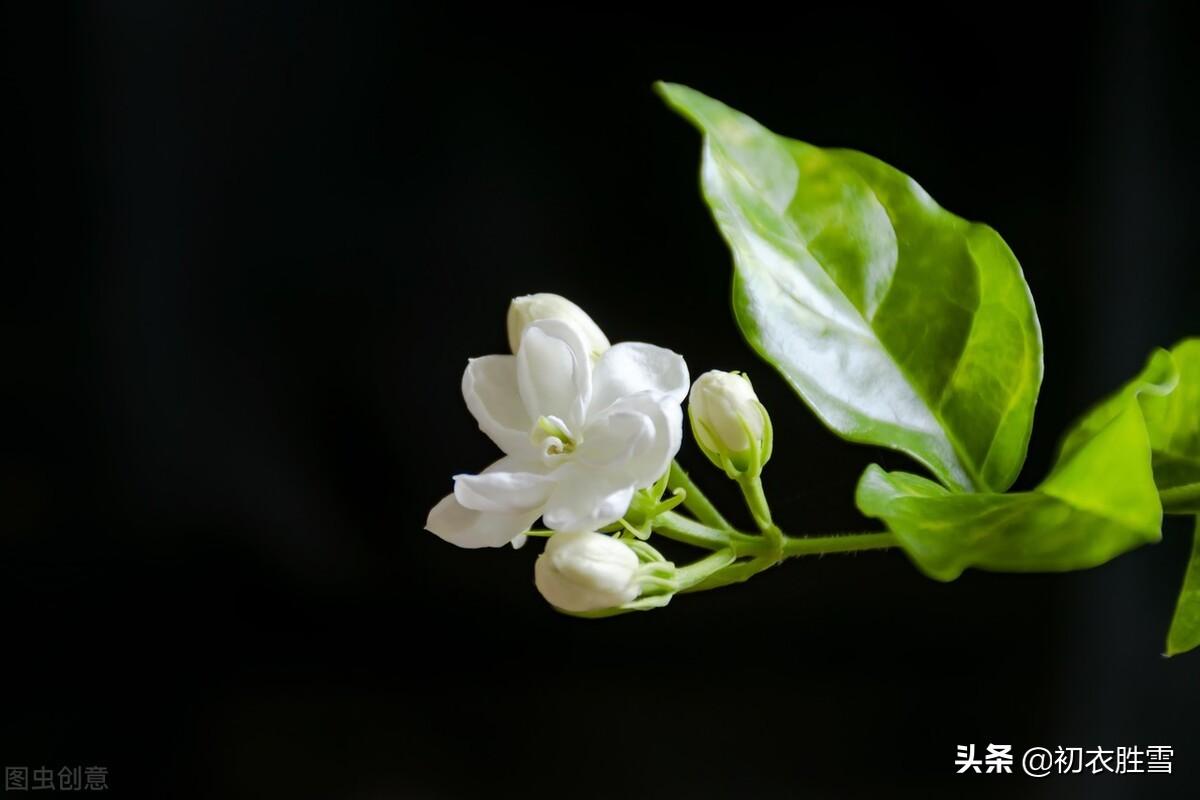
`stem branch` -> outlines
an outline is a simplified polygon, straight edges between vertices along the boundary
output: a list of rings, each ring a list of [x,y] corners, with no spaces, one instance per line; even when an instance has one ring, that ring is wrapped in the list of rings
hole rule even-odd
[[[697,517],[701,522],[710,527],[725,530],[732,530],[732,527],[693,482],[677,461],[672,461],[669,476],[668,486],[672,489],[683,489],[686,494],[683,505]]]
[[[653,524],[655,532],[667,538],[686,544],[710,550],[717,550],[732,547],[735,534],[731,530],[715,528],[696,521],[675,512],[668,511],[656,517]]]
[[[654,532],[675,541],[710,550],[732,548],[737,556],[763,556],[778,548],[769,538],[730,530],[719,530],[674,512],[666,512],[655,519]],[[782,557],[790,557],[891,548],[898,545],[895,535],[887,532],[874,532],[826,535],[800,538],[784,536],[780,531]],[[779,532],[774,527],[772,533]]]

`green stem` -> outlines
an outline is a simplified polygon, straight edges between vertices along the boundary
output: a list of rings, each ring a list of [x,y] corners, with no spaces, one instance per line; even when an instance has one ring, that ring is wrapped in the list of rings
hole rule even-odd
[[[765,546],[762,538],[730,530],[714,528],[674,512],[665,512],[654,519],[654,531],[666,538],[686,544],[710,550],[733,548],[737,555],[755,554],[763,551]]]
[[[771,513],[763,488],[761,480],[757,475],[753,477],[741,477],[737,481],[756,524],[764,533],[773,528]]]
[[[654,521],[654,531],[665,538],[709,550],[732,548],[736,555],[758,557],[768,555],[776,548],[771,538],[734,531],[718,530],[674,512],[665,512]],[[778,534],[781,540],[779,547],[783,558],[890,548],[899,545],[895,535],[887,532],[871,532],[827,535],[807,537],[788,537],[773,526],[773,532]]]
[[[704,591],[747,580],[754,575],[771,567],[788,557],[853,552],[894,547],[898,544],[895,534],[884,532],[837,534],[798,538],[785,536],[775,525],[769,525],[761,537],[731,530],[719,530],[673,512],[665,512],[654,521],[654,531],[663,537],[686,544],[714,551],[711,555],[680,570],[680,592]]]
[[[669,476],[668,486],[672,489],[683,489],[685,493],[683,505],[697,517],[701,522],[710,527],[725,530],[732,530],[732,527],[692,481],[677,461],[672,461]]]
[[[772,528],[779,541],[765,533],[757,553],[753,557],[740,560],[716,571],[703,581],[691,587],[689,591],[704,591],[744,581],[777,564],[784,558],[806,555],[834,553],[886,548],[896,545],[895,535],[888,533],[873,533],[834,535],[800,538],[785,537],[777,528]]]
[[[834,534],[815,537],[794,538],[784,537],[783,550],[784,557],[791,557],[807,555],[852,552],[877,549],[885,549],[897,546],[898,542],[894,534],[885,532]]]

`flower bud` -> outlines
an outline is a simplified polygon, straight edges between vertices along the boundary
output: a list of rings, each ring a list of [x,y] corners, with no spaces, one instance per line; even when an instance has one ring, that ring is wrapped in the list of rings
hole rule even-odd
[[[549,293],[540,293],[513,298],[507,316],[508,340],[513,353],[517,352],[525,329],[533,322],[546,319],[556,319],[571,325],[581,337],[588,352],[596,359],[611,346],[607,337],[587,313],[574,303],[558,295]]]
[[[639,559],[633,550],[616,539],[594,532],[560,532],[553,534],[535,564],[535,584],[544,598],[557,608],[570,612],[587,612],[617,607],[637,598],[640,590]]]
[[[694,437],[709,459],[732,478],[757,476],[770,456],[772,445],[772,428],[766,409],[758,399],[749,380],[742,373],[713,370],[703,374],[692,385],[689,400],[689,413]]]

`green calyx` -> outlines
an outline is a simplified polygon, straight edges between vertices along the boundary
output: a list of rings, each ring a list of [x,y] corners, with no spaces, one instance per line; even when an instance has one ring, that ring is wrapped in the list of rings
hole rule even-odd
[[[686,490],[674,489],[670,497],[663,499],[670,477],[670,472],[666,472],[652,487],[636,491],[625,515],[613,529],[622,528],[641,540],[649,539],[656,517],[684,503],[686,499]]]

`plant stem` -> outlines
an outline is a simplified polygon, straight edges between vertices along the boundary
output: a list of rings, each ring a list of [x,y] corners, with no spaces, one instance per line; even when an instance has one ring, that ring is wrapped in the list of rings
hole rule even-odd
[[[768,519],[761,535],[752,535],[733,530],[717,529],[674,512],[667,512],[658,516],[653,523],[655,532],[667,539],[714,551],[712,554],[680,570],[681,586],[679,592],[704,591],[744,581],[790,557],[893,548],[898,543],[894,534],[886,532],[835,534],[799,538],[787,536]]]
[[[871,532],[867,533],[835,534],[801,538],[785,537],[783,545],[783,557],[789,557],[818,554],[839,553],[878,549],[885,549],[897,546],[898,542],[894,534],[886,532]]]
[[[655,518],[653,525],[655,531],[666,538],[686,544],[710,550],[726,549],[732,545],[731,531],[712,527],[696,521],[675,512],[668,511]]]
[[[759,529],[766,532],[773,527],[771,512],[763,488],[761,480],[758,476],[738,478],[737,482],[742,491],[749,509]]]
[[[769,538],[736,531],[716,529],[674,512],[665,512],[654,521],[654,531],[665,538],[710,550],[732,548],[737,556],[761,556],[769,554],[775,548]],[[791,557],[890,548],[898,545],[894,534],[883,532],[836,534],[800,538],[785,536],[779,531],[782,540],[781,551],[783,558]]]
[[[669,476],[668,486],[672,489],[683,489],[685,493],[684,506],[696,516],[698,520],[710,527],[725,530],[732,530],[732,527],[692,481],[677,461],[672,461]]]

